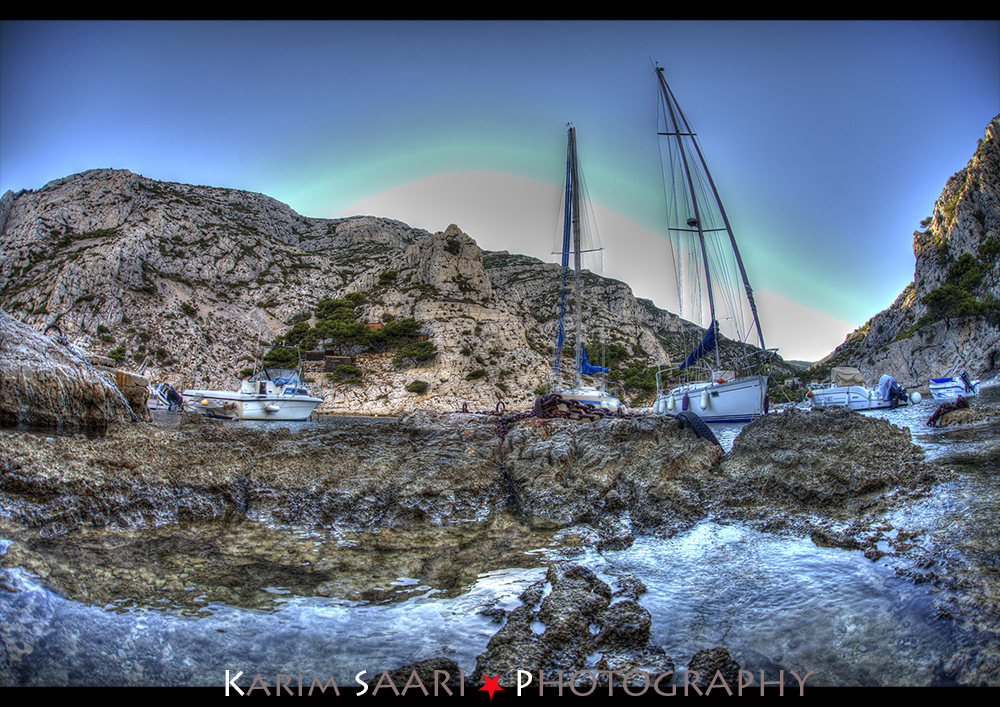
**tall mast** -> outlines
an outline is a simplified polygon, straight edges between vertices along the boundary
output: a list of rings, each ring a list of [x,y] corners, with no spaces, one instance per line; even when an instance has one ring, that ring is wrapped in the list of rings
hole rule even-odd
[[[582,384],[582,361],[583,353],[582,330],[582,309],[583,305],[581,287],[581,228],[579,179],[575,135],[575,128],[569,127],[569,147],[571,159],[572,194],[572,224],[574,259],[574,295],[576,302],[575,324],[576,328],[576,345],[574,351],[575,387],[579,388]]]
[[[670,113],[671,124],[677,127],[675,132],[666,132],[657,134],[676,137],[683,161],[695,214],[693,225],[688,219],[688,226],[696,225],[703,257],[712,321],[714,325],[716,320],[714,301],[709,272],[703,231],[693,182],[682,138],[689,137],[706,176],[725,226],[741,276],[754,321],[761,350],[765,349],[763,337],[752,289],[726,212],[696,138],[663,76],[663,68],[656,65],[655,69],[666,108]],[[716,347],[716,362],[719,366],[718,346]]]
[[[661,135],[675,136],[678,142],[680,154],[683,162],[684,172],[688,185],[694,217],[688,219],[687,224],[692,231],[696,230],[698,236],[706,281],[706,285],[709,302],[711,320],[709,328],[716,326],[716,312],[710,270],[707,257],[707,251],[695,189],[694,182],[687,156],[687,152],[683,149],[682,136],[687,135],[693,138],[693,134],[678,106],[676,110],[684,124],[685,132],[659,133]],[[670,114],[670,124],[681,127],[674,112],[674,102],[662,74],[662,68],[657,67],[657,75],[664,98],[665,108]],[[717,370],[721,366],[720,361],[719,346],[715,346],[714,351]]]
[[[575,144],[573,128],[570,128],[567,150],[567,162],[565,188],[566,195],[564,204],[563,233],[561,252],[561,260],[562,276],[557,341],[553,372],[553,386],[558,385],[565,337],[564,323],[566,299],[566,289],[569,265],[569,256],[571,244],[574,182]]]

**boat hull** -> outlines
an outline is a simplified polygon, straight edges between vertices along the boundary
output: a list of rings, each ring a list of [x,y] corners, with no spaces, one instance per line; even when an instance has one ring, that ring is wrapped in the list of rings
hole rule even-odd
[[[959,377],[952,378],[930,379],[929,384],[929,388],[932,395],[935,400],[955,400],[958,396],[969,397],[973,397],[979,394],[980,381],[971,381],[971,391]]]
[[[898,400],[894,406],[891,400],[881,398],[876,391],[860,386],[838,386],[810,391],[809,399],[812,407],[844,406],[856,411],[862,411],[884,409],[909,404],[907,399]]]
[[[768,376],[762,375],[719,383],[715,380],[681,385],[659,395],[652,410],[657,414],[677,414],[686,409],[691,409],[705,422],[748,422],[767,413],[767,386]],[[685,396],[688,402],[685,407]]]
[[[621,406],[619,399],[597,388],[585,388],[569,390],[559,392],[560,396],[566,399],[577,401],[581,403],[605,409],[611,412],[617,412]]]
[[[185,390],[183,394],[186,409],[193,410],[210,417],[238,417],[242,420],[260,420],[295,421],[308,420],[315,408],[324,401],[320,398],[302,395],[263,395],[243,394],[224,391],[207,391]]]

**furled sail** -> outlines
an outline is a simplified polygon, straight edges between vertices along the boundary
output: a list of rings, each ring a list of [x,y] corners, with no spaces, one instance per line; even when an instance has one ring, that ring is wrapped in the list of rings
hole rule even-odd
[[[678,370],[683,370],[692,365],[701,358],[710,353],[716,348],[716,324],[714,321],[698,346],[693,350],[679,367]]]
[[[581,356],[582,356],[580,368],[583,375],[590,375],[590,376],[609,372],[609,368],[591,365],[588,361],[585,350],[585,348],[581,348]]]

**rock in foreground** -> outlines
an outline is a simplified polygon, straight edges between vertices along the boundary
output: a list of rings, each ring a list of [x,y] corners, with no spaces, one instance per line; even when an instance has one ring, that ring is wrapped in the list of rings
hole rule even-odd
[[[860,513],[896,488],[919,489],[935,481],[935,469],[923,461],[923,451],[913,443],[908,429],[898,427],[881,418],[868,417],[844,407],[830,407],[808,411],[790,409],[784,413],[768,415],[748,424],[736,439],[721,468],[729,486],[727,496],[734,505],[780,505],[795,510]]]
[[[116,389],[92,367],[72,354],[69,350],[51,338],[42,335],[0,310],[0,425],[11,427],[44,427],[58,430],[91,429],[102,430],[112,423],[132,420],[132,413],[119,397]],[[132,404],[136,414],[147,420],[151,419],[145,404],[146,393],[143,388],[139,397],[141,405]]]
[[[0,505],[16,522],[57,534],[84,525],[162,525],[190,519],[243,517],[266,522],[331,525],[364,528],[480,521],[499,509],[511,510],[534,528],[556,528],[582,522],[604,525],[613,536],[629,535],[615,520],[631,508],[634,521],[644,525],[687,524],[704,515],[698,490],[722,452],[669,419],[612,419],[587,424],[558,420],[521,422],[501,441],[493,420],[481,416],[415,414],[397,421],[374,419],[335,420],[293,432],[283,426],[260,428],[237,422],[213,423],[194,416],[173,430],[140,425],[113,425],[104,438],[58,437],[47,440],[26,434],[0,436],[4,473],[0,477]]]

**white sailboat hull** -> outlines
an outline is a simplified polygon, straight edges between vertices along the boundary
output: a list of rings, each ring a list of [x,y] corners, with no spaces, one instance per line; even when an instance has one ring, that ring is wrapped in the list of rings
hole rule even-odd
[[[611,412],[617,412],[621,405],[620,400],[616,397],[598,388],[586,387],[558,392],[560,396],[566,399],[573,400],[586,404],[605,409]]]
[[[723,382],[707,381],[686,384],[679,386],[659,395],[654,404],[653,411],[657,414],[676,414],[686,409],[692,410],[703,420],[709,422],[747,422],[766,414],[768,405],[767,392],[767,374]]]

